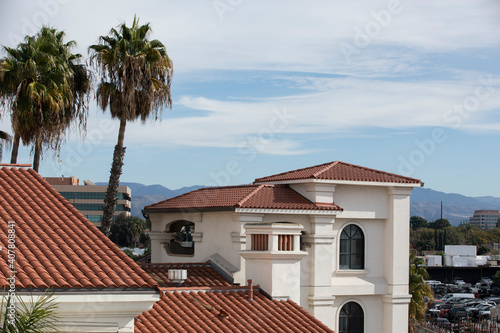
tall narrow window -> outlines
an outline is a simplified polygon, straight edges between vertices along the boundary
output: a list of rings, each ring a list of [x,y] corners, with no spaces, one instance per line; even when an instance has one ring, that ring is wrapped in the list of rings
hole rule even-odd
[[[364,333],[364,315],[363,310],[360,305],[354,302],[350,302],[345,304],[342,308],[340,312],[339,319],[339,333]]]
[[[364,269],[364,236],[362,230],[358,226],[354,225],[347,225],[343,230],[340,237],[339,265],[339,269]]]

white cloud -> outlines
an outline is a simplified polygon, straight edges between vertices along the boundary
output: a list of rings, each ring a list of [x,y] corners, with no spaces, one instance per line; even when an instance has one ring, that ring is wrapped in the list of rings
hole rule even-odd
[[[164,42],[173,61],[177,76],[190,71],[189,80],[196,81],[196,71],[201,69],[244,70],[273,70],[273,76],[282,71],[281,79],[286,79],[303,90],[302,94],[256,99],[249,96],[242,100],[229,101],[208,96],[199,96],[196,91],[179,98],[178,106],[207,112],[203,115],[186,113],[182,118],[165,118],[163,122],[144,126],[139,123],[127,125],[127,144],[170,145],[216,147],[237,147],[252,137],[256,137],[270,128],[275,112],[285,110],[296,117],[274,132],[263,152],[279,154],[291,154],[309,152],[299,144],[305,134],[312,136],[349,131],[356,135],[366,127],[402,129],[421,126],[453,126],[442,118],[444,113],[456,103],[461,103],[474,92],[480,73],[468,73],[469,78],[459,77],[454,82],[436,78],[397,82],[400,77],[425,75],[432,76],[428,71],[433,70],[432,55],[452,54],[474,50],[483,53],[485,49],[495,47],[500,39],[499,4],[495,0],[393,1],[288,1],[280,5],[266,1],[242,1],[220,16],[214,6],[215,1],[200,1],[195,4],[177,1],[144,1],[140,7],[133,0],[116,2],[61,0],[27,0],[3,5],[0,14],[0,44],[9,45],[9,36],[21,33],[45,13],[50,24],[66,31],[68,38],[78,40],[79,51],[86,55],[88,46],[124,19],[129,25],[135,13],[144,22],[151,22],[154,32],[152,36]],[[475,111],[460,121],[462,128],[481,127],[487,110],[499,109],[498,98],[482,101]],[[346,78],[291,77],[289,71],[343,74]],[[348,44],[358,49],[348,63],[340,48],[341,44]],[[109,144],[116,141],[116,131],[103,134],[102,143]],[[106,116],[91,116],[89,127],[97,125]],[[361,34],[370,35],[363,45],[355,44],[363,39]],[[446,63],[447,69],[449,73],[454,71],[454,63]],[[381,30],[369,33],[369,28],[378,25]],[[47,11],[46,3],[60,4]],[[460,69],[456,76],[465,75]],[[486,126],[496,127],[494,122]]]
[[[473,109],[467,105],[476,92],[476,88],[482,86],[480,81],[466,83],[431,81],[420,83],[378,81],[362,79],[326,79],[308,78],[302,84],[317,87],[319,92],[275,98],[267,98],[256,101],[225,101],[199,97],[183,96],[179,103],[188,108],[208,112],[203,115],[166,119],[146,130],[139,124],[129,124],[127,131],[127,141],[131,144],[145,144],[162,146],[166,142],[173,145],[191,146],[238,147],[249,141],[270,142],[266,145],[262,145],[263,152],[279,154],[292,154],[309,152],[302,149],[300,143],[306,134],[310,139],[320,135],[337,133],[342,135],[347,131],[362,133],[364,128],[408,129],[425,126],[457,128],[467,130],[474,128],[496,128],[497,124],[483,125],[489,115],[488,111],[500,108],[500,101],[494,94],[500,91],[500,86],[492,81],[490,89],[494,92],[479,102]],[[462,105],[462,111],[453,111],[454,105]],[[487,93],[486,88],[482,88],[481,93]]]
[[[475,48],[495,47],[500,39],[499,4],[493,0],[472,1],[464,0],[431,1],[390,0],[378,1],[368,0],[352,2],[338,1],[288,1],[280,5],[261,0],[236,2],[233,9],[224,13],[222,21],[214,5],[216,1],[181,2],[177,1],[144,1],[139,8],[135,1],[105,2],[93,0],[84,2],[73,0],[27,0],[16,2],[16,6],[1,5],[5,8],[0,15],[0,28],[4,32],[0,38],[0,44],[9,45],[9,34],[21,35],[31,24],[36,25],[44,21],[65,30],[69,38],[78,40],[80,52],[87,55],[86,48],[97,41],[97,37],[106,33],[124,19],[129,25],[135,12],[143,22],[151,22],[154,30],[153,38],[157,38],[164,42],[173,60],[177,72],[194,71],[201,69],[271,69],[289,71],[313,71],[334,73],[355,72],[361,68],[368,69],[370,65],[375,72],[388,67],[395,71],[402,70],[410,57],[422,52],[453,52]],[[359,50],[349,65],[339,47],[343,43],[351,44]],[[356,38],[366,33],[370,36],[364,46],[356,46]],[[389,55],[387,47],[399,47],[399,54]],[[377,25],[381,28],[378,33],[369,33],[369,28]],[[383,18],[382,12],[390,14],[389,8],[396,8],[389,18]],[[58,4],[58,7],[46,7],[45,3]]]

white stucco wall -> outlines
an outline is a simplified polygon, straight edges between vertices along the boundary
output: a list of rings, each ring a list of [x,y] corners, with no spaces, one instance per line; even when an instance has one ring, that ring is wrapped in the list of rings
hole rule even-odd
[[[110,292],[103,291],[99,292],[83,292],[57,292],[53,294],[52,299],[57,305],[56,311],[59,321],[59,329],[63,332],[78,332],[82,333],[101,332],[109,332],[130,333],[134,333],[134,318],[145,311],[149,311],[160,298],[159,292],[152,291],[148,293]],[[42,295],[39,293],[20,293],[17,294],[29,308]]]

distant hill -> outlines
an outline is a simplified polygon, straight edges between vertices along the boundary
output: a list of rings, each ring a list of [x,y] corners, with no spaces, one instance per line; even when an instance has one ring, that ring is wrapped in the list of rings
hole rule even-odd
[[[145,206],[155,203],[198,189],[205,186],[195,186],[185,187],[174,190],[169,189],[161,185],[145,185],[140,183],[128,182],[121,182],[120,185],[129,187],[132,191],[132,202],[131,215],[143,218],[142,211]],[[96,185],[108,185],[104,182],[97,182]]]
[[[491,196],[475,197],[469,197],[458,194],[448,193],[441,192],[426,188],[416,188],[412,191],[410,212],[411,216],[415,215],[423,217],[429,221],[433,221],[440,218],[440,210],[441,200],[443,203],[443,217],[449,220],[452,225],[457,225],[463,222],[467,222],[475,210],[500,210],[500,198]]]
[[[474,211],[483,209],[500,210],[500,198],[491,196],[473,197],[469,197],[459,194],[439,192],[428,188],[415,188],[412,193],[411,199],[410,216],[416,215],[423,217],[429,221],[433,221],[440,218],[440,208],[441,200],[443,203],[443,217],[449,220],[451,224],[456,225],[468,220],[472,215]],[[172,190],[159,184],[153,185],[145,185],[140,183],[128,182],[123,182],[119,185],[124,185],[130,187],[132,191],[132,207],[131,214],[142,218],[142,210],[145,206],[201,188],[202,186],[193,186]],[[96,185],[106,185],[106,183],[96,183]]]

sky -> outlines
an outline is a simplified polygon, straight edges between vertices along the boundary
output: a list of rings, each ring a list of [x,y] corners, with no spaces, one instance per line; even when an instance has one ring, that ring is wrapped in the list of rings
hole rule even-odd
[[[163,42],[174,65],[172,88],[173,108],[163,110],[161,120],[128,123],[125,137],[126,153],[121,181],[163,185],[171,189],[194,185],[234,185],[250,183],[256,178],[337,160],[421,179],[429,189],[472,196],[500,195],[500,3],[496,0],[392,0],[328,1],[198,0],[192,1],[152,0],[134,1],[19,0],[0,2],[0,45],[14,47],[26,35],[32,35],[44,24],[65,31],[67,40],[78,42],[74,51],[88,58],[87,46],[98,43],[98,38],[124,21],[129,26],[136,14],[144,24],[150,21],[153,31],[150,38]],[[73,128],[68,132],[64,146],[58,155],[46,151],[40,169],[41,176],[75,176],[81,180],[107,181],[118,133],[118,122],[98,108],[91,94],[86,135]],[[31,147],[21,147],[18,163],[32,163]],[[11,133],[9,111],[3,109],[0,129]],[[9,150],[4,153],[3,162],[9,162]]]

